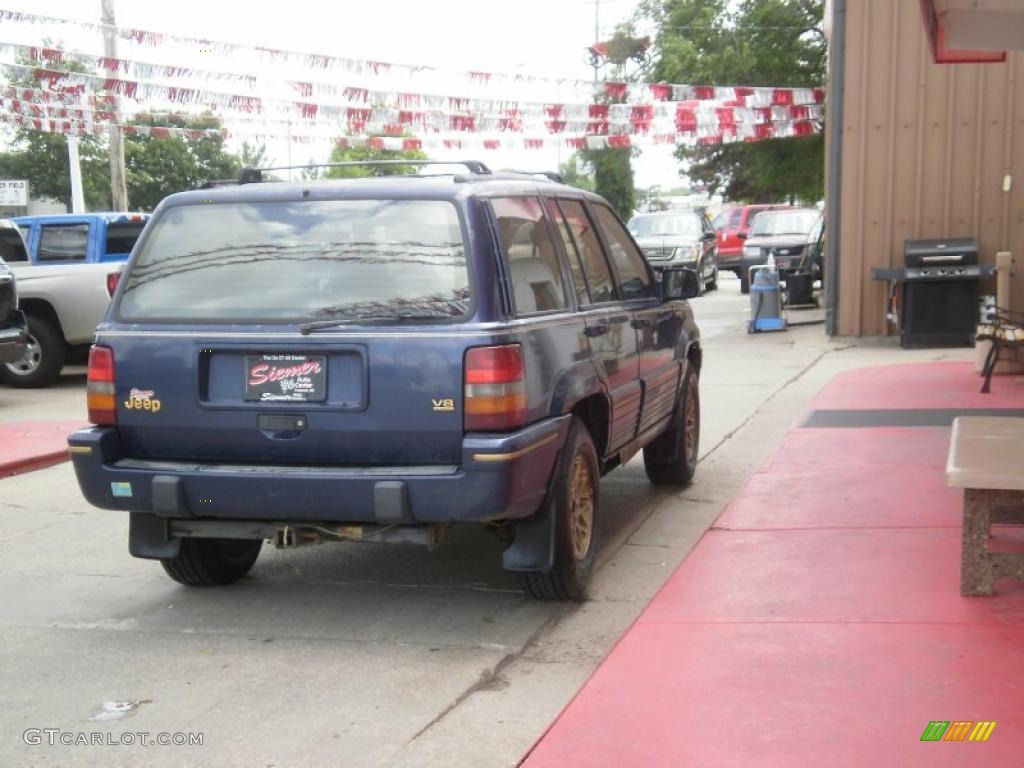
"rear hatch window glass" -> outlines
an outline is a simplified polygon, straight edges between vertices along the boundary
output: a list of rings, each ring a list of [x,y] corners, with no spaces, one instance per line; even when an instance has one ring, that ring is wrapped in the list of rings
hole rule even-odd
[[[107,225],[106,248],[106,254],[129,254],[137,241],[144,227],[144,222],[127,222],[125,223],[111,223]]]
[[[467,313],[470,293],[464,240],[457,210],[451,202],[415,200],[336,200],[328,201],[235,203],[170,207],[155,223],[127,276],[118,311],[122,319],[132,321],[208,320],[242,322],[419,316],[454,317]]]

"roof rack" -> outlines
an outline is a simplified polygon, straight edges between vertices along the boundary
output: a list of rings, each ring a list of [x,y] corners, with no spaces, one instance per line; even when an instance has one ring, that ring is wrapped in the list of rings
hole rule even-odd
[[[521,171],[516,170],[508,172],[511,173],[526,175],[533,177],[543,177],[551,181],[559,183],[565,183],[564,178],[561,173],[550,171]]]
[[[261,168],[244,167],[235,183],[242,184],[260,182],[264,180],[262,173],[289,170],[302,170],[314,168],[364,167],[426,166],[435,165],[457,165],[465,167],[470,173],[477,175],[488,175],[492,172],[483,162],[473,160],[457,161],[395,159],[397,160],[374,160],[319,163]],[[222,182],[211,182],[216,185]]]
[[[564,178],[560,173],[549,171],[528,171],[508,170],[495,174],[483,162],[472,160],[394,160],[376,160],[318,163],[260,168],[246,167],[241,170],[237,179],[210,180],[203,183],[200,188],[207,189],[223,186],[264,182],[264,173],[288,170],[302,170],[314,168],[358,167],[433,166],[464,166],[471,176],[541,177],[559,183],[564,183]],[[467,180],[457,176],[457,180]]]

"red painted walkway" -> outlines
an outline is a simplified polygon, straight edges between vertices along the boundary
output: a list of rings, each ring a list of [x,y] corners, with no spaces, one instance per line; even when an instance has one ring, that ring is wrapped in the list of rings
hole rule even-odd
[[[524,761],[529,768],[548,766],[1006,766],[1024,766],[1024,582],[1000,581],[994,598],[959,597],[961,495],[943,484],[949,428],[807,428],[795,427],[715,523]],[[840,375],[814,400],[813,409],[858,409],[1024,407],[1024,378],[996,377],[991,397],[976,394],[981,382],[969,365],[942,363],[873,368]],[[920,742],[930,720],[991,720],[997,723],[988,742]],[[1024,549],[1024,530],[1003,527],[994,534],[992,548]]]
[[[0,478],[38,469],[65,461],[68,457],[67,436],[76,429],[87,426],[84,422],[74,421],[33,421],[29,422],[0,423]]]

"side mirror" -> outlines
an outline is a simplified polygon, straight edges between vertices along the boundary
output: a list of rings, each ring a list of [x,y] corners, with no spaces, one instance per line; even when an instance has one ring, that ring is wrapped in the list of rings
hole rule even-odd
[[[746,232],[741,232],[743,231],[739,232],[736,235],[739,239],[744,240],[748,238],[748,233]]]
[[[700,294],[700,278],[695,270],[683,267],[668,267],[661,271],[661,288],[663,301],[667,301],[694,298]]]

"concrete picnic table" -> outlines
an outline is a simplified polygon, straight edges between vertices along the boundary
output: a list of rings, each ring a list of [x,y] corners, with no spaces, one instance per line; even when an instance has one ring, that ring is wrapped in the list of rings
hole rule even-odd
[[[960,592],[966,596],[994,594],[994,580],[1001,578],[1024,579],[1024,553],[991,553],[987,547],[992,523],[1024,524],[1024,417],[960,417],[954,420],[946,471],[947,486],[964,488],[964,516]]]

